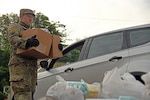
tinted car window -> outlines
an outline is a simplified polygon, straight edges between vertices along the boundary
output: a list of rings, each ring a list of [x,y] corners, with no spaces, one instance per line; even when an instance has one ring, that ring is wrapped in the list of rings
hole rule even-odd
[[[68,64],[75,62],[77,62],[79,58],[82,48],[84,44],[80,44],[80,45],[75,46],[77,47],[72,48],[66,53],[63,55],[64,56],[58,59],[57,60],[54,64],[53,67],[54,68],[62,66]]]
[[[130,33],[130,36],[131,46],[135,46],[140,45],[145,43],[150,42],[150,29],[141,29],[137,30],[130,31],[129,35]]]
[[[115,33],[101,36],[97,37],[94,38],[91,44],[91,46],[89,50],[88,58],[90,58],[103,55],[114,52],[121,50],[123,41],[123,32],[118,32],[120,33]]]

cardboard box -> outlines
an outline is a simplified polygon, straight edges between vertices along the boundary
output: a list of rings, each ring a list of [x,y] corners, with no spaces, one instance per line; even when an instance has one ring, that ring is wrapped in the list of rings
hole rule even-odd
[[[36,35],[36,37],[39,41],[40,42],[39,46],[35,47],[32,47],[26,50],[21,49],[17,49],[17,52],[15,53],[26,56],[40,59],[49,58],[53,58],[53,56],[56,57],[62,56],[62,52],[59,50],[58,49],[58,45],[60,42],[60,38],[58,36],[54,35],[53,35],[38,28],[34,29],[29,29],[25,31],[22,31],[21,34],[24,39],[27,39],[35,35]],[[56,36],[56,41],[55,39]]]
[[[60,44],[60,40],[59,36],[55,35],[52,35],[52,44],[49,56],[49,58],[56,58],[64,56],[63,55],[61,51],[59,50],[58,45]]]

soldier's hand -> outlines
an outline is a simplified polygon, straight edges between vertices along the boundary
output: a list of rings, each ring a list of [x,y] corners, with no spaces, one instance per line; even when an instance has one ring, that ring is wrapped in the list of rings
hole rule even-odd
[[[63,49],[63,45],[62,44],[58,44],[58,47],[61,52]]]
[[[36,35],[33,36],[27,40],[26,47],[27,48],[34,46],[35,46],[35,47],[39,45],[39,42],[37,38],[36,40]]]
[[[48,61],[41,61],[40,63],[41,67],[46,69],[48,66]]]

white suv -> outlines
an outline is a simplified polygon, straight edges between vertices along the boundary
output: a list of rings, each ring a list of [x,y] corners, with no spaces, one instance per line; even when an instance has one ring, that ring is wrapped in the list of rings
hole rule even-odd
[[[136,78],[140,80],[140,76],[145,73],[149,71],[150,71],[150,24],[146,24],[146,25],[135,26],[133,27],[117,30],[94,36],[84,39],[69,46],[63,50],[63,52],[64,56],[60,58],[54,59],[53,58],[49,64],[49,65],[46,69],[46,70],[39,71],[38,76],[38,81],[35,95],[35,100],[45,100],[45,96],[48,89],[50,87],[56,83],[57,81],[55,77],[57,75],[58,75],[62,76],[65,80],[70,81],[80,81],[82,78],[85,82],[90,83],[97,82],[101,82],[104,77],[104,73],[109,70],[113,69],[115,67],[121,68],[122,69],[122,73],[127,72],[129,72],[133,74]]]

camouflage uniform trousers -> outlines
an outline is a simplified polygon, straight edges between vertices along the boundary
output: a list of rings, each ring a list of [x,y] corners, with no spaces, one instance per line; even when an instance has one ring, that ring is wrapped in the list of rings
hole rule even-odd
[[[33,100],[33,95],[35,91],[37,79],[37,67],[35,63],[35,65],[25,62],[27,63],[22,63],[16,64],[9,66],[10,76],[10,83],[12,90],[14,94],[14,100]]]

